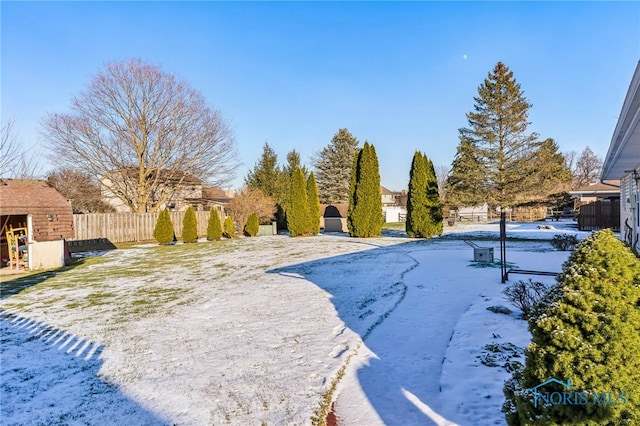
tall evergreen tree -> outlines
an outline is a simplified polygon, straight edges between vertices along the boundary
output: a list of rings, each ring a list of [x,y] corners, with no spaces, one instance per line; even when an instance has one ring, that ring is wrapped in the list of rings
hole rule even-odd
[[[349,187],[351,172],[353,161],[359,142],[346,128],[339,130],[333,137],[331,141],[316,157],[314,163],[315,175],[319,191],[320,202],[327,204],[346,203],[349,199]]]
[[[307,187],[306,187],[309,206],[309,221],[310,219],[309,232],[314,235],[319,234],[320,226],[320,206],[318,193],[318,189],[313,172],[311,172],[307,180]]]
[[[382,213],[382,203],[380,183],[379,165],[375,147],[366,142],[357,156],[356,169],[351,171],[355,176],[355,188],[351,197],[353,206],[350,205],[347,221],[350,235],[356,237],[372,237],[380,235],[384,221]]]
[[[531,180],[526,178],[535,172],[532,161],[538,149],[537,134],[527,132],[528,124],[528,111],[531,106],[509,68],[499,61],[479,88],[473,111],[466,114],[469,126],[459,130],[460,142],[464,147],[459,147],[458,154],[453,164],[454,168],[461,166],[469,167],[476,163],[481,164],[480,174],[474,173],[468,176],[455,169],[455,184],[448,187],[449,193],[459,191],[470,191],[483,194],[483,198],[491,205],[502,209],[519,205],[530,200],[526,199],[526,195],[531,192]],[[451,194],[456,198],[476,198],[471,194]],[[464,162],[460,157],[461,152],[465,154]]]
[[[278,157],[275,151],[265,142],[261,157],[245,178],[245,184],[251,188],[260,189],[263,193],[277,201],[282,194],[282,173],[278,165]]]
[[[407,198],[407,213],[405,225],[407,234],[411,237],[427,237],[428,212],[427,205],[427,195],[426,191],[427,185],[427,163],[426,158],[421,152],[417,151],[414,154],[410,171],[410,175]]]
[[[442,208],[439,195],[437,179],[432,162],[425,155],[420,152],[416,151],[413,159],[411,168],[407,204],[407,218],[405,226],[409,237],[419,237],[430,238],[435,235],[442,235]]]
[[[164,209],[164,210],[160,212],[154,230],[153,235],[157,242],[162,245],[167,244],[173,241],[175,236],[173,224],[169,213],[168,209]]]
[[[293,171],[297,168],[300,168],[306,177],[308,173],[306,166],[302,165],[300,154],[294,149],[287,153],[287,164],[283,167],[283,171],[289,178],[293,175]]]
[[[287,208],[287,224],[289,232],[292,237],[308,234],[310,231],[310,220],[309,205],[306,188],[306,181],[303,173],[300,168],[296,168],[293,173],[290,185],[289,196],[289,204]]]
[[[221,219],[219,215],[218,210],[214,208],[215,209],[211,209],[208,221],[207,232],[207,238],[210,240],[219,240],[222,236],[222,230]]]
[[[454,207],[469,206],[475,206],[480,205],[487,201],[485,190],[488,187],[487,174],[485,167],[478,152],[473,144],[466,138],[461,138],[452,166],[451,171],[446,181],[446,199],[449,204]]]
[[[197,232],[197,219],[194,208],[190,205],[185,212],[183,219],[182,240],[186,243],[195,243],[198,237]]]
[[[442,204],[439,192],[438,183],[438,178],[437,178],[434,166],[431,160],[425,155],[425,158],[427,162],[427,185],[426,189],[428,214],[429,223],[428,232],[426,236],[429,237],[436,235],[441,235],[443,230],[443,221]]]
[[[528,197],[533,201],[539,201],[547,199],[551,195],[562,193],[570,190],[572,177],[571,171],[566,165],[566,160],[563,154],[559,150],[558,144],[553,139],[549,138],[538,143],[536,154],[532,160],[532,165],[535,172],[527,178],[530,180],[529,184],[530,192]]]

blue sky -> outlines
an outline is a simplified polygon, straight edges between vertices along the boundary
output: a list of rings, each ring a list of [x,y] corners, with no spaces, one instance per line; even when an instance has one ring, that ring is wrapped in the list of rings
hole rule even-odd
[[[426,153],[436,165],[450,165],[456,152],[459,128],[466,125],[465,113],[472,110],[477,88],[499,60],[510,67],[532,105],[530,112],[531,130],[557,141],[563,152],[591,147],[601,158],[605,156],[631,77],[640,56],[640,2],[49,2],[1,2],[1,85],[2,121],[14,117],[17,137],[34,152],[47,152],[38,132],[40,120],[49,112],[67,112],[71,97],[79,93],[106,62],[136,58],[161,66],[199,90],[233,127],[242,165],[234,182],[237,187],[258,158],[266,140],[284,161],[287,152],[295,148],[309,166],[312,155],[327,145],[339,128],[348,128],[362,143],[366,140],[375,145],[379,157],[383,185],[398,191],[406,186],[413,152],[417,149]]]

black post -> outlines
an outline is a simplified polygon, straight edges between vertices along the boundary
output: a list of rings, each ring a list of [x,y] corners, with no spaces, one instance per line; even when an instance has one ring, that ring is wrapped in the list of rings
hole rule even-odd
[[[508,279],[506,260],[506,213],[503,211],[501,211],[500,222],[500,246],[501,268],[501,282],[505,283]]]

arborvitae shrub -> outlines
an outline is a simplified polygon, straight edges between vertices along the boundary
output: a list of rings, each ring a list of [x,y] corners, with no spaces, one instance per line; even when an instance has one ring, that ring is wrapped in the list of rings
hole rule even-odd
[[[320,205],[319,200],[318,189],[313,172],[311,172],[307,180],[307,195],[309,206],[309,232],[313,235],[319,234],[320,226]]]
[[[167,244],[174,241],[174,230],[172,221],[168,210],[164,208],[164,210],[160,212],[154,230],[153,235],[157,242],[162,245]]]
[[[356,170],[352,170],[352,187],[354,187],[354,191],[351,197],[352,203],[350,206],[347,219],[350,236],[357,237],[374,237],[380,235],[384,221],[382,213],[382,205],[380,183],[379,165],[375,147],[366,141],[363,148],[357,155]],[[355,180],[353,177],[355,172]]]
[[[234,238],[236,233],[235,228],[235,224],[232,217],[228,215],[225,219],[224,224],[224,236],[228,238]]]
[[[222,227],[220,217],[218,213],[218,210],[214,208],[210,212],[207,229],[207,238],[210,240],[219,240],[222,236]]]
[[[506,398],[503,410],[510,425],[540,424],[549,425],[571,424],[580,425],[640,425],[640,261],[632,251],[614,236],[613,231],[605,230],[596,233],[581,242],[565,264],[556,284],[535,308],[529,320],[532,342],[527,349],[525,367],[506,383],[504,390]],[[554,392],[584,395],[583,403],[544,403],[539,399],[536,407],[533,400],[533,388],[552,378],[572,385],[570,390],[557,383],[550,383],[538,391],[550,394]]]
[[[246,235],[253,237],[257,235],[259,231],[259,219],[256,213],[251,213],[247,219],[247,222],[244,230]]]
[[[432,162],[425,155],[417,150],[414,155],[411,168],[407,204],[407,217],[405,226],[407,232],[410,237],[427,238],[442,234],[442,208],[438,190],[437,180]]]
[[[289,232],[292,237],[304,235],[308,235],[310,232],[309,205],[306,189],[306,180],[303,171],[297,167],[293,172],[290,184],[289,193],[289,205],[287,209],[287,225]]]
[[[189,206],[185,212],[183,219],[182,240],[186,243],[193,243],[197,242],[198,235],[197,234],[197,218],[193,206]]]

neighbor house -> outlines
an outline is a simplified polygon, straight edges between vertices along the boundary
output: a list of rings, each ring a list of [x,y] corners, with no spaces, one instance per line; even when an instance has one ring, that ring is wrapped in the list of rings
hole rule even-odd
[[[639,239],[640,221],[640,116],[640,60],[636,67],[619,116],[603,166],[601,177],[602,181],[620,179],[620,237],[630,245],[636,252],[640,253]]]
[[[232,194],[218,188],[203,188],[203,181],[190,174],[165,170],[161,170],[159,176],[154,173],[150,174],[149,179],[153,180],[157,179],[162,182],[158,187],[156,192],[151,197],[151,207],[160,210],[167,209],[171,211],[184,211],[191,205],[197,210],[208,210],[215,208],[219,210],[232,198]],[[116,212],[131,212],[133,207],[115,195],[121,188],[134,186],[137,179],[137,170],[131,168],[109,173],[101,180],[101,191],[103,201],[114,208]],[[165,199],[164,193],[171,192],[170,196]]]
[[[0,245],[2,261],[2,266],[9,266],[16,269],[23,268],[32,270],[39,269],[47,269],[61,267],[70,256],[64,240],[74,238],[73,223],[73,215],[71,205],[59,192],[49,186],[43,181],[12,179],[0,179],[0,221],[2,228],[0,234]]]

